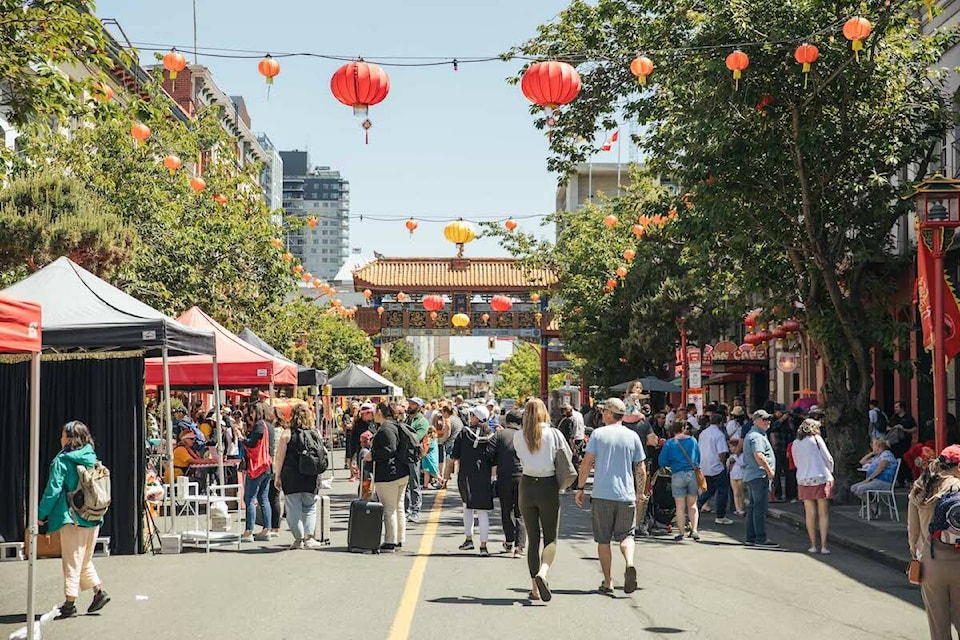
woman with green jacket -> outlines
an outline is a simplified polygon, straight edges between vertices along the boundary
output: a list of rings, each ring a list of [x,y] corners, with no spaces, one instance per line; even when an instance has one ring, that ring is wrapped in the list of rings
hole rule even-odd
[[[87,426],[79,421],[71,421],[64,426],[61,436],[62,449],[51,463],[47,484],[40,502],[38,512],[39,521],[46,524],[48,533],[60,532],[65,599],[57,619],[67,618],[76,615],[75,602],[80,590],[94,589],[94,596],[87,613],[99,612],[111,599],[104,590],[92,561],[93,552],[102,520],[88,521],[71,512],[67,503],[67,494],[76,490],[79,484],[78,466],[93,467],[97,461],[92,437]]]

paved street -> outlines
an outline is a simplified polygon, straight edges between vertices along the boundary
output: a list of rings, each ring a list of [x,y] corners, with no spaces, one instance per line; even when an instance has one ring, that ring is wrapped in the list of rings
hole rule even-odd
[[[564,497],[560,553],[550,579],[555,596],[550,604],[527,602],[526,561],[496,554],[486,559],[456,550],[462,539],[460,502],[454,492],[427,492],[423,522],[410,528],[405,553],[376,556],[345,553],[347,505],[355,486],[338,479],[333,487],[335,523],[333,545],[325,551],[285,551],[291,537],[286,531],[277,543],[249,545],[243,551],[189,552],[179,556],[101,557],[96,563],[113,601],[101,614],[52,623],[44,629],[44,639],[148,637],[152,640],[194,638],[406,638],[447,640],[453,635],[472,638],[517,637],[558,639],[588,636],[602,638],[721,638],[918,639],[927,635],[919,594],[899,573],[838,548],[830,557],[807,556],[805,540],[787,527],[771,526],[771,537],[784,544],[785,551],[750,550],[739,545],[742,523],[717,531],[710,518],[701,544],[654,539],[637,544],[641,588],[629,597],[621,591],[623,565],[615,554],[616,597],[610,598],[594,592],[601,579],[587,513],[575,507],[572,496]],[[0,568],[0,639],[23,625],[26,563],[1,563]],[[61,602],[59,560],[39,561],[39,601],[42,612]],[[490,550],[500,550],[502,538],[496,526]],[[86,594],[79,603],[83,612],[90,600]]]

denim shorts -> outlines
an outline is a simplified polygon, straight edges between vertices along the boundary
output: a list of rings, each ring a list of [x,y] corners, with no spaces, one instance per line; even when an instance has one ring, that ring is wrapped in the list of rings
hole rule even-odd
[[[680,498],[688,496],[697,497],[699,493],[699,489],[695,472],[694,470],[685,470],[687,471],[673,472],[671,479],[671,487],[673,498]]]

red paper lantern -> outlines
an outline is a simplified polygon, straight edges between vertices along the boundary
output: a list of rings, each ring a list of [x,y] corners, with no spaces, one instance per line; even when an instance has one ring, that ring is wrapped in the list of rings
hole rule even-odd
[[[288,262],[292,260],[293,259],[293,255],[292,254],[288,252],[283,252],[285,253],[281,254],[281,259],[286,262]]]
[[[749,67],[749,59],[746,53],[739,50],[735,50],[726,57],[725,63],[727,68],[733,72],[733,77],[735,80],[737,89],[739,85],[739,80],[742,76],[742,72]]]
[[[303,273],[302,278],[305,282],[309,282],[313,280],[313,277],[311,273],[307,272],[308,273]]]
[[[627,275],[628,271],[626,267],[622,265],[616,269],[616,273],[620,278],[624,278]]]
[[[418,226],[418,223],[412,218],[411,218],[405,222],[405,226],[409,232],[411,237]]]
[[[272,247],[273,245],[276,249],[282,246],[283,242],[280,238],[272,238],[271,241]]]
[[[781,325],[788,333],[797,333],[800,329],[800,323],[795,319],[789,319],[784,321]]]
[[[178,156],[172,154],[167,156],[163,160],[163,164],[169,171],[172,176],[179,168],[182,164],[182,162]]]
[[[618,217],[612,214],[608,214],[604,219],[604,223],[608,228],[612,228],[618,224]]]
[[[752,332],[757,324],[756,316],[752,314],[748,314],[744,319],[744,325],[747,327],[748,331]]]
[[[744,338],[745,344],[753,346],[762,342],[757,333],[748,333]]]
[[[843,30],[844,37],[852,42],[852,48],[855,54],[857,61],[859,61],[859,52],[863,47],[862,41],[869,36],[872,30],[872,24],[865,18],[857,16],[848,20],[844,25]]]
[[[368,117],[369,107],[377,104],[384,100],[389,93],[390,85],[389,77],[379,66],[359,60],[342,65],[334,74],[331,79],[331,90],[334,96],[339,102],[353,108],[354,116],[363,117],[362,127],[368,132],[372,124]]]
[[[396,296],[397,301],[402,302],[406,300],[407,296],[404,292],[399,292]]]
[[[221,206],[225,206],[228,200],[226,196],[222,194],[216,194],[213,198],[214,201]]]
[[[94,87],[94,96],[98,101],[105,102],[110,101],[114,95],[112,88],[108,85],[101,83],[97,83]]]
[[[436,311],[430,311],[428,315],[431,321],[436,321],[438,314]]]
[[[150,129],[142,123],[136,122],[131,128],[131,136],[140,142],[146,141],[150,136]]]
[[[258,72],[265,77],[267,85],[273,85],[273,78],[280,73],[280,64],[268,54],[258,63]]]
[[[653,62],[648,58],[644,56],[639,56],[632,61],[630,67],[631,73],[637,77],[640,84],[642,85],[646,85],[646,79],[652,72],[654,68]]]
[[[530,294],[530,300],[535,303],[540,301],[540,295],[535,292]]]
[[[518,224],[516,221],[511,218],[507,220],[504,224],[507,230],[512,232],[513,231],[517,228]]]
[[[795,60],[802,65],[802,72],[804,75],[804,86],[806,89],[808,76],[811,69],[811,65],[819,58],[819,51],[817,47],[811,44],[803,43],[795,51]]]
[[[612,290],[617,286],[617,282],[614,278],[609,278],[606,282],[606,288]]]
[[[312,283],[315,289],[316,288],[320,288],[322,282],[319,278],[315,278]]]
[[[369,289],[365,289],[362,293],[365,299],[368,300],[372,297],[372,291]]]
[[[444,301],[442,296],[434,294],[426,296],[422,299],[422,304],[425,310],[433,312],[438,311],[444,307]]]
[[[633,234],[639,239],[644,235],[645,231],[644,227],[639,224],[635,224],[632,228]]]
[[[524,73],[521,82],[521,90],[528,100],[544,109],[547,119],[547,125],[552,128],[556,123],[553,113],[557,108],[570,102],[576,98],[581,88],[581,79],[574,67],[567,63],[556,61],[546,61],[531,65]]]
[[[299,274],[303,272],[304,271],[304,267],[302,265],[298,264],[292,267],[292,271],[295,273]]]
[[[192,177],[189,183],[192,190],[199,194],[201,192],[206,188],[206,184],[204,180],[200,177]]]
[[[501,313],[509,311],[512,307],[513,303],[511,299],[506,296],[499,295],[493,297],[491,300],[491,307],[495,312]]]
[[[773,338],[780,340],[787,338],[787,331],[782,324],[776,327],[770,332]]]
[[[623,253],[624,259],[628,262],[632,262],[636,256],[636,252],[631,249],[626,249]]]
[[[308,226],[312,229],[315,229],[318,225],[318,219],[314,217],[310,217],[307,222]]]
[[[761,329],[754,334],[759,343],[763,343],[767,342],[773,338],[773,334],[769,331]]]
[[[163,57],[163,66],[168,71],[170,80],[175,80],[179,72],[184,70],[187,64],[186,58],[174,48]]]
[[[384,307],[380,306],[377,308],[377,312],[379,316],[382,316],[385,311]]]

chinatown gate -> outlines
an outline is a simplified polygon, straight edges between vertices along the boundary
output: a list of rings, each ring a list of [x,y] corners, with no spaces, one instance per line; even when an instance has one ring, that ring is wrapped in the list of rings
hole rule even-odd
[[[459,255],[452,258],[379,258],[355,270],[353,276],[355,291],[362,291],[369,301],[367,306],[359,308],[355,317],[357,324],[373,337],[376,350],[375,370],[380,371],[382,345],[410,336],[472,336],[502,338],[517,338],[540,347],[540,396],[546,403],[548,391],[549,360],[564,360],[562,354],[550,352],[549,340],[559,337],[558,327],[547,310],[549,294],[558,284],[555,275],[547,269],[528,267],[511,258],[466,258],[460,243]]]

